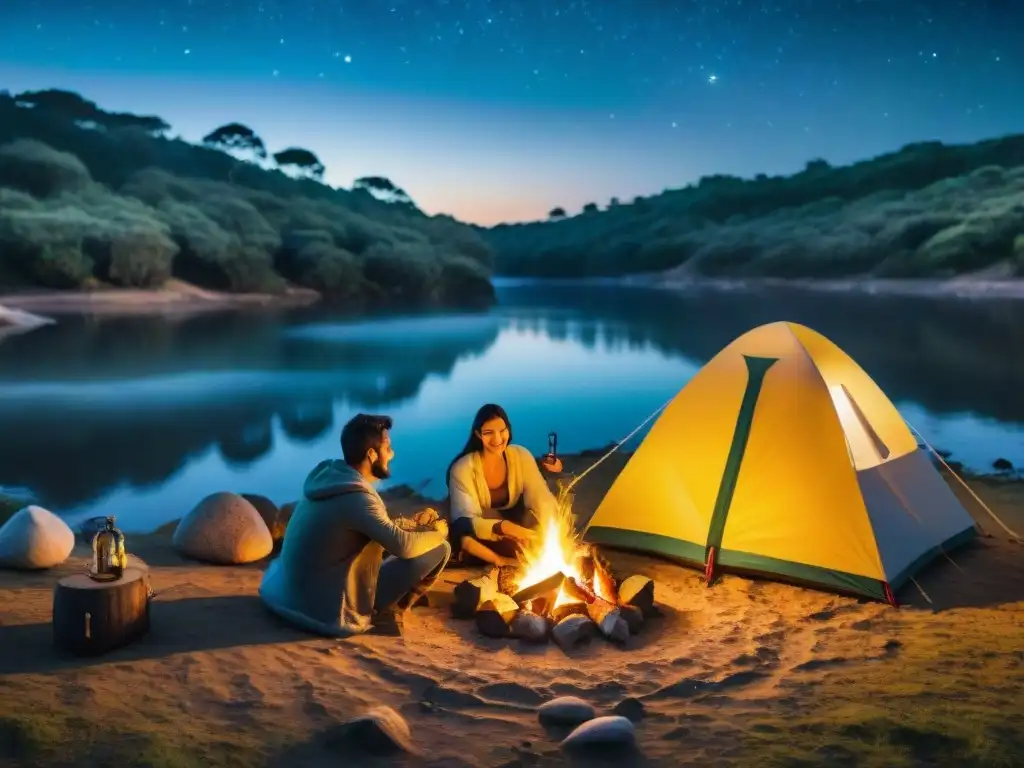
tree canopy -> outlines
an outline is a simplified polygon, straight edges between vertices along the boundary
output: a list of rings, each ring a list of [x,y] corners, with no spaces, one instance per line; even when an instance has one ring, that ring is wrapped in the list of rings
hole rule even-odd
[[[309,150],[296,147],[291,147],[273,154],[273,159],[280,168],[291,168],[308,177],[319,180],[324,176],[325,167],[317,156]]]
[[[380,176],[366,176],[354,180],[354,189],[363,189],[373,194],[376,198],[390,203],[409,204],[414,202],[404,190],[393,183],[390,179]]]
[[[220,126],[201,139],[204,145],[227,151],[240,150],[249,152],[255,157],[262,160],[267,158],[266,148],[262,140],[251,127],[235,122]]]

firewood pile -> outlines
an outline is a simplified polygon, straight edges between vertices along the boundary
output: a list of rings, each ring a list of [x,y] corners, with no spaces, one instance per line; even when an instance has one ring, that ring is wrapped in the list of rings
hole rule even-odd
[[[571,576],[559,571],[533,584],[521,586],[522,570],[514,566],[492,569],[481,576],[463,581],[455,587],[452,613],[456,618],[474,619],[481,634],[495,638],[514,638],[531,643],[546,643],[551,639],[565,651],[598,635],[618,644],[625,644],[631,636],[640,632],[646,620],[660,614],[654,604],[654,581],[636,574],[619,582],[607,563],[595,549],[587,547],[581,550]]]

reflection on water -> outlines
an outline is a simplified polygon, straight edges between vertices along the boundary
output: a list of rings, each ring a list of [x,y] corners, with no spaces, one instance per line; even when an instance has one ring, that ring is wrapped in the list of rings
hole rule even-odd
[[[230,314],[181,320],[139,319],[71,321],[0,341],[0,486],[29,487],[49,506],[73,518],[102,513],[116,514],[123,528],[144,531],[183,514],[203,495],[222,489],[263,493],[281,502],[295,498],[308,469],[320,459],[339,454],[339,426],[358,410],[387,412],[396,418],[394,482],[431,483],[426,490],[440,495],[442,470],[464,440],[475,407],[490,399],[506,405],[513,419],[516,441],[542,452],[548,431],[557,430],[565,452],[602,445],[625,435],[672,395],[711,356],[737,335],[761,323],[784,319],[805,323],[831,337],[861,363],[927,438],[969,465],[985,468],[999,455],[1024,465],[1024,305],[785,293],[684,295],[638,288],[518,285],[499,289],[500,307],[485,315],[427,316],[344,322],[307,311],[289,314]]]

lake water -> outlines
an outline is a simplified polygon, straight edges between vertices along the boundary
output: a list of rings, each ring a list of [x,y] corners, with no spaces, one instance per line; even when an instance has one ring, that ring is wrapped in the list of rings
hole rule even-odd
[[[426,494],[443,495],[443,470],[465,440],[475,408],[488,400],[503,404],[511,415],[516,440],[538,453],[546,449],[548,431],[558,431],[560,452],[600,447],[625,436],[668,399],[719,349],[752,326],[783,319],[805,323],[832,338],[868,371],[931,443],[972,468],[987,469],[998,456],[1024,466],[1024,302],[975,302],[783,292],[681,294],[643,288],[500,283],[499,305],[488,314],[343,320],[315,311],[268,314],[223,314],[171,321],[148,318],[74,320],[0,341],[0,487],[29,489],[44,505],[73,519],[113,513],[126,531],[146,531],[184,514],[205,495],[220,490],[262,493],[281,503],[296,498],[306,473],[319,460],[340,455],[338,437],[342,424],[357,411],[388,413],[395,418],[393,483],[426,484]]]

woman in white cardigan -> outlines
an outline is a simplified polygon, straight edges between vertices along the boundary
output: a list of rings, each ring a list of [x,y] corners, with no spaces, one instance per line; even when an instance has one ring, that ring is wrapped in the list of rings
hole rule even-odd
[[[499,566],[515,564],[515,550],[534,536],[538,521],[557,511],[557,501],[548,486],[533,455],[524,447],[512,443],[512,428],[506,412],[497,404],[485,404],[476,414],[469,437],[463,449],[449,466],[447,478],[450,504],[449,534],[454,557],[460,554]],[[555,473],[562,465],[556,457],[545,457],[544,468]]]

